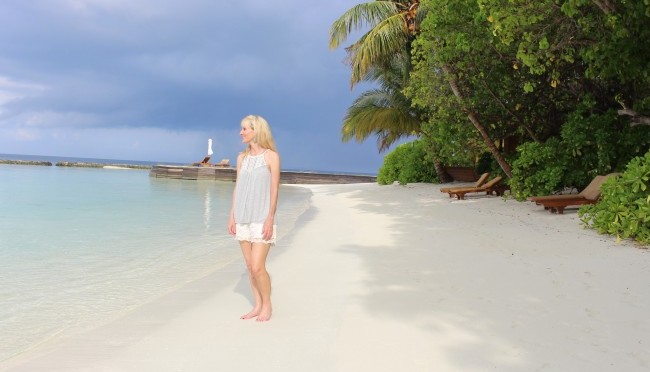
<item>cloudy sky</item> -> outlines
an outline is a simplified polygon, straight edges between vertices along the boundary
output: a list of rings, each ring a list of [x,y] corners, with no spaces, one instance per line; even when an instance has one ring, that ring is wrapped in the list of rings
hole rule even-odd
[[[334,20],[359,1],[240,0],[236,1],[191,0],[2,0],[0,8],[0,153],[101,158],[185,163],[201,160],[207,151],[207,138],[214,140],[214,158],[234,158],[243,147],[238,134],[241,117],[253,113],[265,116],[271,125],[282,158],[283,168],[295,169],[376,173],[384,155],[377,153],[374,137],[362,144],[340,142],[341,122],[347,107],[365,88],[349,89],[349,69],[343,64],[344,50],[328,50],[328,29]]]

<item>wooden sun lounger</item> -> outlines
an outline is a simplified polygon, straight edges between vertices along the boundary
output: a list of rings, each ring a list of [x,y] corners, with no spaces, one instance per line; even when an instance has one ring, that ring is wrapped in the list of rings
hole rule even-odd
[[[534,202],[538,205],[542,205],[544,209],[548,210],[552,213],[556,212],[559,214],[563,214],[565,208],[571,206],[578,206],[597,203],[601,195],[600,187],[608,178],[618,176],[620,173],[611,173],[602,177],[601,175],[595,177],[586,188],[577,194],[550,195],[546,196],[529,197],[528,200]]]
[[[531,201],[536,203],[536,205],[541,205],[542,202],[546,200],[570,199],[574,199],[581,196],[577,193],[573,193],[575,194],[561,194],[542,196],[530,197],[526,200]]]
[[[458,200],[463,200],[466,194],[473,193],[486,192],[486,195],[490,195],[495,192],[499,197],[503,192],[503,188],[500,184],[502,180],[502,176],[497,176],[483,185],[478,187],[455,188],[448,191],[449,197],[456,196]]]
[[[209,161],[210,161],[211,156],[207,156],[200,162],[191,164],[194,166],[209,166],[211,165]]]
[[[487,173],[483,173],[472,187],[478,187],[483,185],[486,181],[489,176],[489,172],[485,172]],[[461,188],[459,187],[446,187],[440,189],[440,192],[447,193],[449,192],[449,190]]]
[[[198,163],[193,163],[192,166],[213,167],[229,167],[230,165],[230,160],[227,158],[222,159],[219,163],[210,163],[209,161],[209,157],[206,157],[202,162]]]
[[[565,208],[571,206],[579,206],[589,204],[594,204],[598,202],[598,199],[593,200],[582,197],[576,197],[572,198],[557,198],[559,199],[541,201],[539,204],[543,205],[545,209],[553,213],[563,214]]]

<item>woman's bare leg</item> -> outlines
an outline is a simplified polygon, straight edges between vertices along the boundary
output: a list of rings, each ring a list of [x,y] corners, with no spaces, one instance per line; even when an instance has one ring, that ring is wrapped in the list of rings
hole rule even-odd
[[[271,284],[270,277],[265,266],[267,256],[270,248],[270,244],[262,243],[252,243],[251,260],[251,271],[255,284],[257,290],[261,299],[261,307],[256,319],[258,321],[268,321],[271,317],[272,311],[271,298]]]
[[[252,245],[250,241],[240,241],[240,247],[242,251],[245,261],[249,278],[251,288],[254,300],[254,306],[252,310],[248,313],[241,316],[240,319],[249,319],[258,316],[262,307],[262,298],[260,292],[257,288],[252,272]]]

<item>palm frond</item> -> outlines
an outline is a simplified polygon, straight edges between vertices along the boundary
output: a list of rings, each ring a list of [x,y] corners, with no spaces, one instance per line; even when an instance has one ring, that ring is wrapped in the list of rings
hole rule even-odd
[[[417,8],[416,17],[416,21],[418,24],[419,25],[423,22],[427,14],[428,10],[428,8],[419,4],[421,5]]]
[[[330,49],[335,49],[345,42],[352,31],[360,29],[367,26],[372,28],[383,20],[391,15],[396,14],[398,10],[396,2],[391,1],[370,1],[370,2],[359,4],[353,7],[336,20],[332,25],[329,32],[330,36],[330,41],[329,43]]]
[[[410,59],[408,53],[398,53],[393,55],[390,59],[384,61],[380,64],[371,65],[368,69],[363,80],[367,82],[376,82],[386,89],[391,89],[395,91],[401,91],[407,83],[411,69]]]
[[[344,119],[342,129],[342,139],[345,143],[353,138],[360,143],[372,135],[377,135],[378,150],[382,151],[386,149],[397,140],[402,137],[419,133],[421,121],[411,110],[409,105],[403,105],[403,102],[395,102],[394,93],[383,89],[374,89],[365,92],[356,99],[350,107]]]
[[[395,14],[383,20],[351,46],[348,50],[352,73],[351,78],[352,85],[362,81],[371,66],[380,64],[395,55],[409,52],[404,48],[407,45],[408,33],[402,14]]]

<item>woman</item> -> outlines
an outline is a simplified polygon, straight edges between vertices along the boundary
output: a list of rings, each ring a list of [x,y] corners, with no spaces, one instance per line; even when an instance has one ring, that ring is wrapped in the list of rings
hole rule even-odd
[[[244,152],[240,153],[237,159],[237,177],[228,226],[229,233],[238,240],[246,263],[254,299],[254,307],[249,313],[242,315],[241,319],[256,318],[257,321],[267,321],[271,318],[272,309],[270,296],[271,292],[270,278],[265,266],[266,259],[271,245],[275,244],[276,235],[275,214],[277,204],[280,173],[280,161],[268,123],[261,116],[249,115],[242,120],[240,134],[243,143],[248,145]]]

